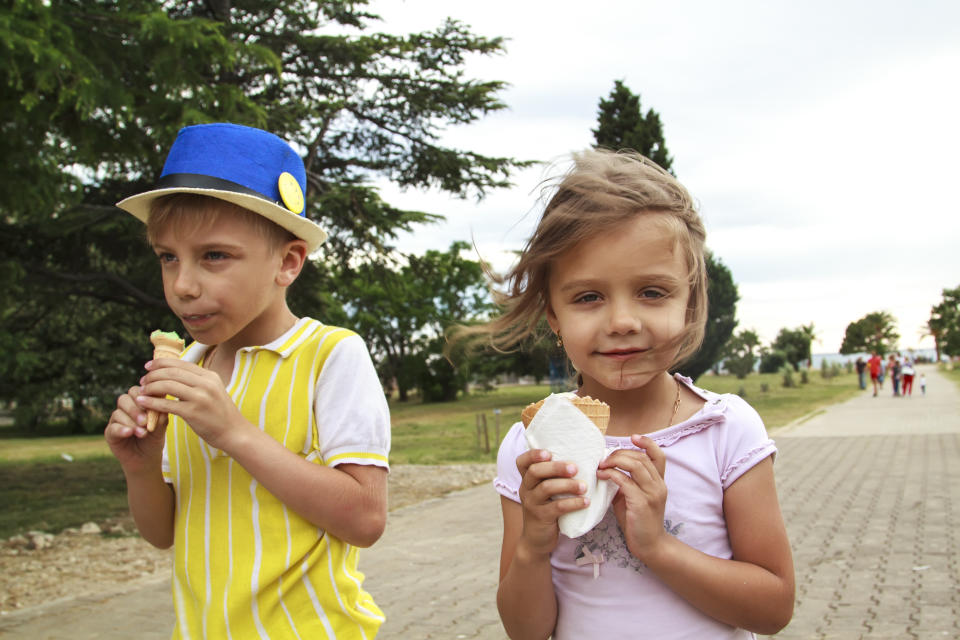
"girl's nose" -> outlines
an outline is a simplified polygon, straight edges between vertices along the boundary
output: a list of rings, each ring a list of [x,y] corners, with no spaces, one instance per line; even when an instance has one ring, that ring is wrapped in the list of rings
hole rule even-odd
[[[615,334],[626,334],[639,331],[641,327],[641,321],[639,315],[631,304],[624,302],[611,301],[609,308],[610,312],[608,325],[610,333]]]

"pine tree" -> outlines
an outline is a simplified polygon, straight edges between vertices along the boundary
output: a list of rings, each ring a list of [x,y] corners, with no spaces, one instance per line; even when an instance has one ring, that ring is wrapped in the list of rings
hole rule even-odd
[[[639,95],[634,94],[618,79],[608,99],[600,99],[598,113],[598,127],[592,131],[595,139],[595,146],[612,150],[631,149],[640,153],[672,173],[672,159],[669,155],[665,142],[662,125],[659,114],[652,109],[643,114]]]

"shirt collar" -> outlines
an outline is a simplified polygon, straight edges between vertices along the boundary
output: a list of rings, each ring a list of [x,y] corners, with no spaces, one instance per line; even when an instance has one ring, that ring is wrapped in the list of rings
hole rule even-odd
[[[303,340],[315,331],[320,326],[319,322],[310,318],[299,318],[291,328],[268,344],[243,347],[239,351],[250,352],[264,350],[274,352],[282,358],[290,356]],[[212,346],[195,341],[187,347],[181,357],[182,360],[198,364]]]

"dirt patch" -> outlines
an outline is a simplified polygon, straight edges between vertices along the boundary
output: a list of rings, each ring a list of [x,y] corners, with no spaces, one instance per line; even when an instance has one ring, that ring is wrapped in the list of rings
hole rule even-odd
[[[136,535],[132,520],[126,518],[66,531],[56,536],[38,535],[13,538],[0,544],[0,614],[31,607],[58,599],[118,591],[138,583],[168,579],[171,568],[170,551],[156,549]],[[489,482],[495,474],[495,464],[464,464],[460,465],[397,465],[391,472],[389,482],[389,506],[392,510],[444,495],[449,492]]]

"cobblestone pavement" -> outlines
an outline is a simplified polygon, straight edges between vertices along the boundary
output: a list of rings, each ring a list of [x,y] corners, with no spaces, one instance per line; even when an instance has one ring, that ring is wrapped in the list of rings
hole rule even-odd
[[[960,396],[955,385],[928,366],[920,369],[927,374],[927,395],[892,397],[889,384],[877,398],[868,392],[774,435],[781,451],[776,466],[779,494],[794,553],[797,582],[797,605],[792,623],[776,637],[784,639],[831,638],[909,639],[960,638],[960,553],[958,542],[960,486]]]
[[[859,639],[960,638],[960,569],[956,506],[960,491],[960,394],[952,383],[926,367],[928,394],[902,398],[866,393],[773,434],[780,450],[775,467],[781,502],[794,550],[797,581],[797,605],[792,623],[775,638],[786,640],[816,638]],[[399,640],[471,638],[497,640],[504,638],[494,604],[500,536],[499,499],[489,486],[481,486],[390,513],[386,534],[376,546],[362,553],[361,566],[368,576],[365,585],[389,616],[378,639]],[[11,638],[56,639],[168,638],[173,621],[168,583],[160,582],[123,594],[52,603],[0,619],[0,635]]]

